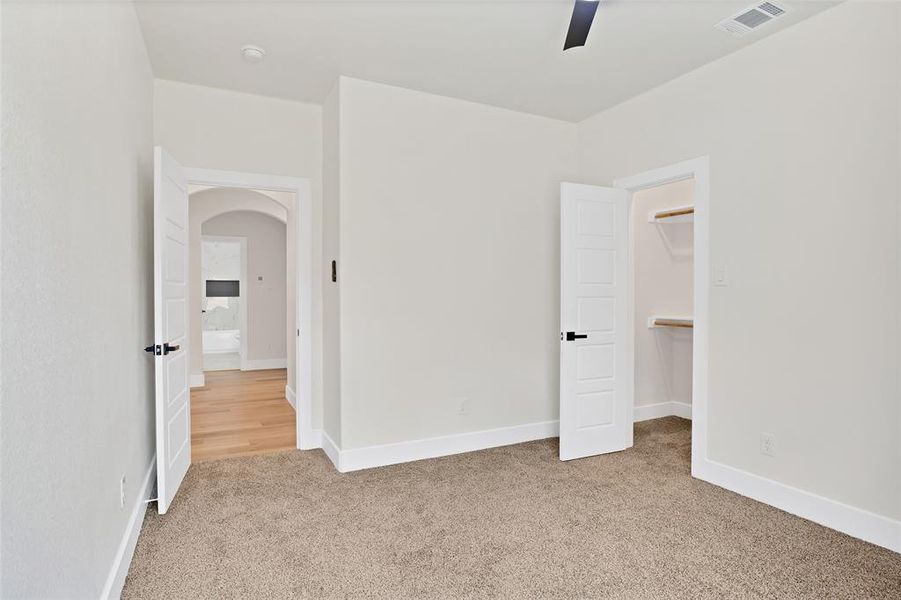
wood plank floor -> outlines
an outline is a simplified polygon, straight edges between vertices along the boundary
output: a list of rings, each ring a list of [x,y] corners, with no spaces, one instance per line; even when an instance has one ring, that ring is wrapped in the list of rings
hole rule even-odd
[[[295,411],[285,398],[287,369],[253,371],[218,371],[205,373],[205,386],[191,390],[192,461],[197,462],[207,460],[266,453],[296,448],[296,424]]]

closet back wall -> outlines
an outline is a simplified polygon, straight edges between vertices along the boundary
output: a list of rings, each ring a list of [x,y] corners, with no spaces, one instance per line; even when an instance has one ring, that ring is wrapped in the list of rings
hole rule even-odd
[[[691,403],[692,339],[692,330],[669,328],[648,328],[647,320],[651,315],[666,316],[693,316],[693,223],[691,219],[679,218],[652,223],[648,221],[649,213],[693,204],[694,180],[691,179],[637,192],[633,196],[632,224],[634,247],[635,291],[635,406],[644,406],[667,402]]]

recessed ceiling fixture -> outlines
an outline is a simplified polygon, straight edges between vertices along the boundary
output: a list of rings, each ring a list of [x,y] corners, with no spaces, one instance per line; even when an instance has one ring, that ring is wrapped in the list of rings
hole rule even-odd
[[[570,48],[580,46],[584,46],[599,4],[599,0],[576,0],[564,45],[564,51]]]
[[[259,46],[251,45],[247,45],[242,48],[242,54],[245,60],[252,63],[257,63],[262,61],[266,54],[265,50]]]

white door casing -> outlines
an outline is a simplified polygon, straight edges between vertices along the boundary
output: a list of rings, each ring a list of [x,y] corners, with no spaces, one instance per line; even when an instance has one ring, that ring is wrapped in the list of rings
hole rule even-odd
[[[295,382],[297,426],[297,446],[301,449],[321,448],[321,429],[313,428],[312,411],[315,383],[320,386],[316,393],[317,402],[321,402],[321,385],[322,377],[321,364],[313,369],[314,321],[317,329],[321,325],[314,317],[313,300],[321,297],[321,274],[318,260],[321,256],[314,241],[321,233],[321,219],[314,214],[310,179],[276,175],[270,175],[188,167],[183,170],[189,184],[198,186],[221,187],[288,192],[294,195],[294,202],[287,205],[279,201],[289,211],[294,210],[294,229],[297,242],[296,267],[296,317],[295,322],[296,378]],[[291,226],[290,215],[287,226]]]
[[[188,199],[187,186],[181,166],[160,147],[155,147],[154,158],[154,338],[158,510],[160,514],[166,513],[191,463],[191,428],[187,325],[188,265]]]
[[[632,424],[633,362],[631,343],[631,286],[629,268],[629,216],[628,195],[625,190],[569,183],[561,183],[561,329],[560,372],[560,460],[566,460],[622,450],[628,446]]]

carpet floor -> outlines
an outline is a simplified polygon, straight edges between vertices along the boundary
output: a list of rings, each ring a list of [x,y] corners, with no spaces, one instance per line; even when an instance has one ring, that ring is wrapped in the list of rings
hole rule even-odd
[[[122,598],[512,598],[817,598],[901,598],[901,556],[689,477],[690,422],[670,417],[636,424],[635,446],[625,452],[561,463],[555,439],[340,475],[321,451],[292,452],[208,462],[192,466],[169,513],[162,517],[148,510]]]

